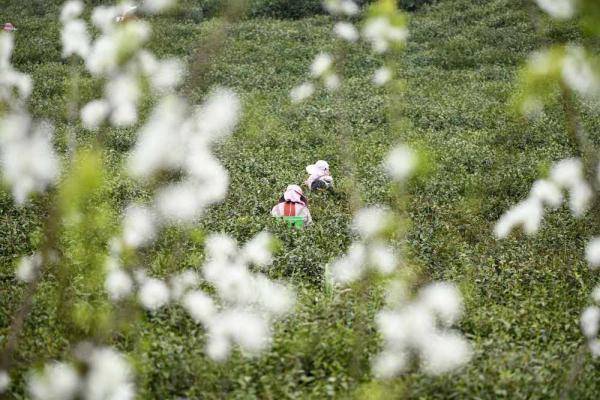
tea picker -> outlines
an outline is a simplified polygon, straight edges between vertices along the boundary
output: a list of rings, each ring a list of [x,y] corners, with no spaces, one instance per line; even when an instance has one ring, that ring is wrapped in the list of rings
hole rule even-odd
[[[313,164],[306,166],[306,171],[309,175],[305,183],[310,189],[311,191],[320,190],[324,190],[329,189],[333,187],[333,178],[330,173],[329,169],[329,165],[325,160],[320,160]]]
[[[305,225],[310,225],[312,221],[311,215],[307,205],[308,201],[304,195],[302,189],[297,185],[289,185],[279,200],[278,204],[274,206],[271,212],[272,216],[281,218],[288,223],[288,226],[294,226],[297,228],[301,228]]]

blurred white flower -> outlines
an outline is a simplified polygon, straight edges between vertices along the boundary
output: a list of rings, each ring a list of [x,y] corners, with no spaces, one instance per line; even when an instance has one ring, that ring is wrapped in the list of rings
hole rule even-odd
[[[233,132],[239,120],[241,112],[241,104],[239,98],[236,93],[227,88],[219,87],[212,91],[206,100],[199,109],[195,117],[198,125],[198,134],[209,138],[216,139],[228,136]]]
[[[81,1],[77,0],[71,0],[66,2],[65,2],[61,10],[60,20],[63,24],[72,20],[79,17],[83,11],[85,5]]]
[[[105,288],[109,294],[110,298],[114,301],[120,300],[127,296],[132,292],[133,286],[133,282],[129,274],[119,268],[115,268],[110,270],[107,275],[105,283]]]
[[[592,294],[591,296],[593,301],[597,304],[600,305],[600,284],[593,289]]]
[[[180,60],[173,58],[165,60],[156,63],[156,67],[153,72],[149,75],[151,84],[156,91],[161,92],[168,92],[173,90],[182,82],[185,69]]]
[[[90,38],[85,23],[81,20],[75,19],[77,20],[71,20],[65,23],[61,31],[61,39],[63,48],[62,53],[63,58],[71,55],[76,54],[83,58],[87,57],[90,51]]]
[[[42,256],[38,253],[34,253],[33,255],[27,256],[22,257],[17,267],[16,272],[16,278],[21,282],[27,283],[33,281],[36,277],[42,264]]]
[[[375,267],[380,273],[385,274],[390,274],[395,270],[397,262],[397,258],[394,251],[391,247],[381,243],[375,243],[368,246],[368,254],[369,264]]]
[[[262,267],[270,265],[273,261],[271,250],[271,247],[274,239],[270,233],[263,231],[256,235],[242,247],[242,257],[250,263]]]
[[[588,306],[583,312],[580,319],[580,323],[583,334],[589,339],[595,338],[598,334],[600,326],[600,308],[593,306]]]
[[[355,214],[352,225],[354,229],[360,234],[363,239],[368,239],[378,235],[384,229],[389,226],[390,218],[390,213],[383,208],[376,206],[369,206],[361,209]]]
[[[537,199],[544,204],[552,208],[557,208],[562,204],[563,198],[560,188],[550,181],[543,179],[539,179],[533,183],[530,193],[530,197]]]
[[[570,18],[574,15],[575,11],[575,6],[573,0],[535,0],[539,7],[547,13],[554,18],[559,19],[566,19]]]
[[[35,372],[29,376],[27,383],[27,389],[31,397],[36,400],[69,400],[74,398],[77,393],[80,384],[78,375],[74,367],[68,364],[60,362],[54,362],[45,366],[42,372]]]
[[[417,164],[417,157],[414,151],[406,145],[398,145],[391,150],[384,162],[384,166],[386,170],[392,178],[398,181],[403,181],[411,175]]]
[[[105,93],[106,99],[111,106],[112,111],[110,116],[110,120],[113,125],[117,127],[123,127],[130,126],[137,122],[138,113],[137,108],[140,95],[140,89],[136,77],[125,74],[121,74],[112,78],[105,86]]]
[[[359,37],[358,31],[352,23],[344,22],[337,22],[334,27],[334,33],[339,37],[347,41],[352,42],[356,42]]]
[[[579,217],[583,215],[589,208],[591,201],[593,197],[593,192],[590,186],[585,180],[580,180],[582,181],[574,182],[569,188],[569,206],[572,213],[575,217]]]
[[[123,241],[125,245],[136,248],[148,244],[154,239],[156,231],[156,220],[152,210],[147,207],[135,205],[129,205],[124,212],[123,225]]]
[[[570,187],[574,182],[578,182],[583,179],[582,166],[581,160],[577,158],[567,158],[569,159],[564,159],[557,162],[552,166],[550,173],[550,177],[552,181],[561,187]]]
[[[586,56],[585,52],[583,48],[570,46],[567,50],[566,54],[563,60],[562,71],[562,78],[569,87],[583,96],[588,96],[597,95],[600,87],[599,79],[598,78]]]
[[[104,121],[108,115],[110,110],[109,104],[104,100],[93,100],[85,105],[80,112],[83,125],[86,129],[93,130],[97,129]]]
[[[459,291],[455,285],[447,282],[435,282],[430,284],[419,292],[419,300],[421,304],[438,317],[441,323],[446,326],[450,326],[457,322],[463,311],[461,295]]]
[[[382,86],[386,84],[391,78],[391,71],[389,68],[385,67],[380,67],[382,68],[377,69],[374,74],[372,80],[374,85],[377,86]]]
[[[495,236],[500,239],[506,238],[514,228],[521,226],[526,234],[530,235],[536,233],[539,229],[543,216],[543,208],[540,200],[533,198],[529,198],[512,207],[502,215],[495,225],[494,230]]]
[[[315,58],[310,68],[311,70],[311,75],[314,77],[319,77],[329,70],[333,62],[333,57],[328,53],[319,53]]]
[[[117,7],[99,6],[93,9],[91,17],[92,23],[98,28],[105,33],[113,29],[116,21],[116,19],[120,12]]]
[[[364,244],[355,242],[356,243],[352,243],[345,255],[334,261],[330,268],[332,281],[341,284],[347,284],[356,281],[363,275],[366,265],[367,248]]]
[[[168,303],[169,299],[169,290],[166,284],[161,280],[154,278],[146,278],[141,284],[139,292],[139,299],[143,307],[150,311],[155,311]]]
[[[170,278],[171,296],[172,300],[179,300],[190,290],[194,288],[199,285],[200,279],[198,275],[195,271],[191,270],[185,270]]]
[[[257,354],[266,348],[270,340],[270,335],[268,326],[265,320],[257,315],[247,311],[232,309],[217,315],[213,318],[209,327],[207,347],[207,353],[214,361],[223,361],[229,354],[232,342],[239,345],[241,349],[251,355]]]
[[[168,185],[160,189],[155,196],[156,208],[160,214],[166,221],[181,224],[194,221],[199,217],[202,210],[202,205],[199,201],[200,189],[192,182],[187,181]]]
[[[135,394],[132,370],[126,359],[119,352],[107,347],[92,350],[88,360],[89,370],[83,391],[85,400],[134,400]]]
[[[472,356],[472,350],[470,345],[462,335],[447,328],[457,321],[462,312],[462,302],[458,291],[451,283],[433,283],[421,289],[416,299],[412,302],[397,305],[394,309],[379,312],[376,318],[379,331],[384,340],[384,348],[373,364],[374,372],[382,378],[390,378],[403,371],[409,365],[408,361],[409,354],[416,354],[420,359],[420,364],[424,372],[431,375],[436,375],[449,372],[466,364]]]
[[[313,95],[315,88],[313,83],[309,82],[305,82],[293,88],[290,93],[290,96],[293,103],[297,103],[302,101],[308,98]]]
[[[341,83],[340,80],[339,76],[336,74],[328,74],[324,79],[324,84],[326,88],[330,91],[334,91],[338,89],[339,88]]]
[[[182,305],[195,322],[204,324],[205,326],[210,324],[213,317],[216,314],[217,310],[211,297],[199,290],[196,290],[186,293],[182,300]]]
[[[10,386],[11,380],[9,375],[6,371],[2,370],[0,370],[0,393],[4,393],[8,388]]]
[[[30,193],[42,191],[57,179],[58,175],[59,161],[51,142],[53,129],[49,124],[43,123],[31,128],[31,121],[29,116],[12,114],[0,120],[0,165],[3,171],[4,178],[12,187],[13,195],[17,203],[22,204]]]
[[[597,268],[600,264],[600,237],[595,237],[590,240],[587,244],[585,250],[585,257],[587,261],[591,268]]]
[[[370,42],[374,51],[377,53],[383,53],[388,50],[390,43],[401,43],[405,42],[408,36],[408,30],[404,27],[399,27],[392,25],[387,17],[379,16],[368,19],[363,29],[363,34],[366,40]]]
[[[459,333],[451,332],[446,332],[437,334],[432,336],[429,343],[421,349],[421,365],[425,373],[432,375],[437,375],[447,373],[464,365],[471,359],[473,353],[470,345]]]
[[[151,13],[157,13],[165,10],[173,6],[176,2],[176,0],[144,0],[143,5],[143,9]]]
[[[335,15],[343,15],[352,16],[357,14],[360,10],[358,6],[354,1],[350,0],[325,0],[323,4],[325,8],[330,14]]]
[[[392,378],[405,369],[406,367],[408,356],[402,352],[383,351],[376,356],[372,365],[373,372],[376,377],[382,379],[388,379]]]

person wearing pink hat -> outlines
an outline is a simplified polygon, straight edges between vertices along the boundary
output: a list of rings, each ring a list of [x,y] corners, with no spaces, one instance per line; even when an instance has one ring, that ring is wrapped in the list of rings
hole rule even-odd
[[[320,160],[313,164],[306,166],[306,170],[309,175],[305,183],[311,190],[319,190],[328,189],[333,186],[333,178],[330,173],[329,169],[329,165],[325,160]]]
[[[12,32],[16,30],[15,26],[12,23],[8,22],[6,23],[4,23],[3,26],[2,30],[6,32]]]
[[[311,215],[307,205],[308,201],[304,195],[302,189],[297,185],[289,185],[284,193],[280,198],[278,204],[274,206],[271,212],[271,216],[278,217],[302,216],[304,220],[304,225],[309,225],[312,221]]]

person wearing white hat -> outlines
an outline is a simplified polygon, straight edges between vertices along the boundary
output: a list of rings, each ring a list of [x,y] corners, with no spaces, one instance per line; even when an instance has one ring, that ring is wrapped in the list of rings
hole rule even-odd
[[[320,160],[313,164],[306,166],[306,170],[309,175],[305,183],[311,190],[328,189],[333,186],[333,178],[330,173],[329,169],[329,165],[325,160]]]
[[[304,221],[304,225],[309,225],[312,221],[311,215],[307,205],[308,201],[304,195],[302,189],[297,185],[289,185],[279,200],[278,204],[274,206],[270,214],[275,217],[279,217],[302,216]]]

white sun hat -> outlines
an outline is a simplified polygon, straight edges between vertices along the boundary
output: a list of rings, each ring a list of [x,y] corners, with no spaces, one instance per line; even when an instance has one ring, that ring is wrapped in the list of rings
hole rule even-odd
[[[306,168],[307,173],[311,175],[318,174],[324,174],[326,170],[327,172],[329,169],[329,165],[326,161],[322,160],[318,160],[315,164],[308,165]]]

